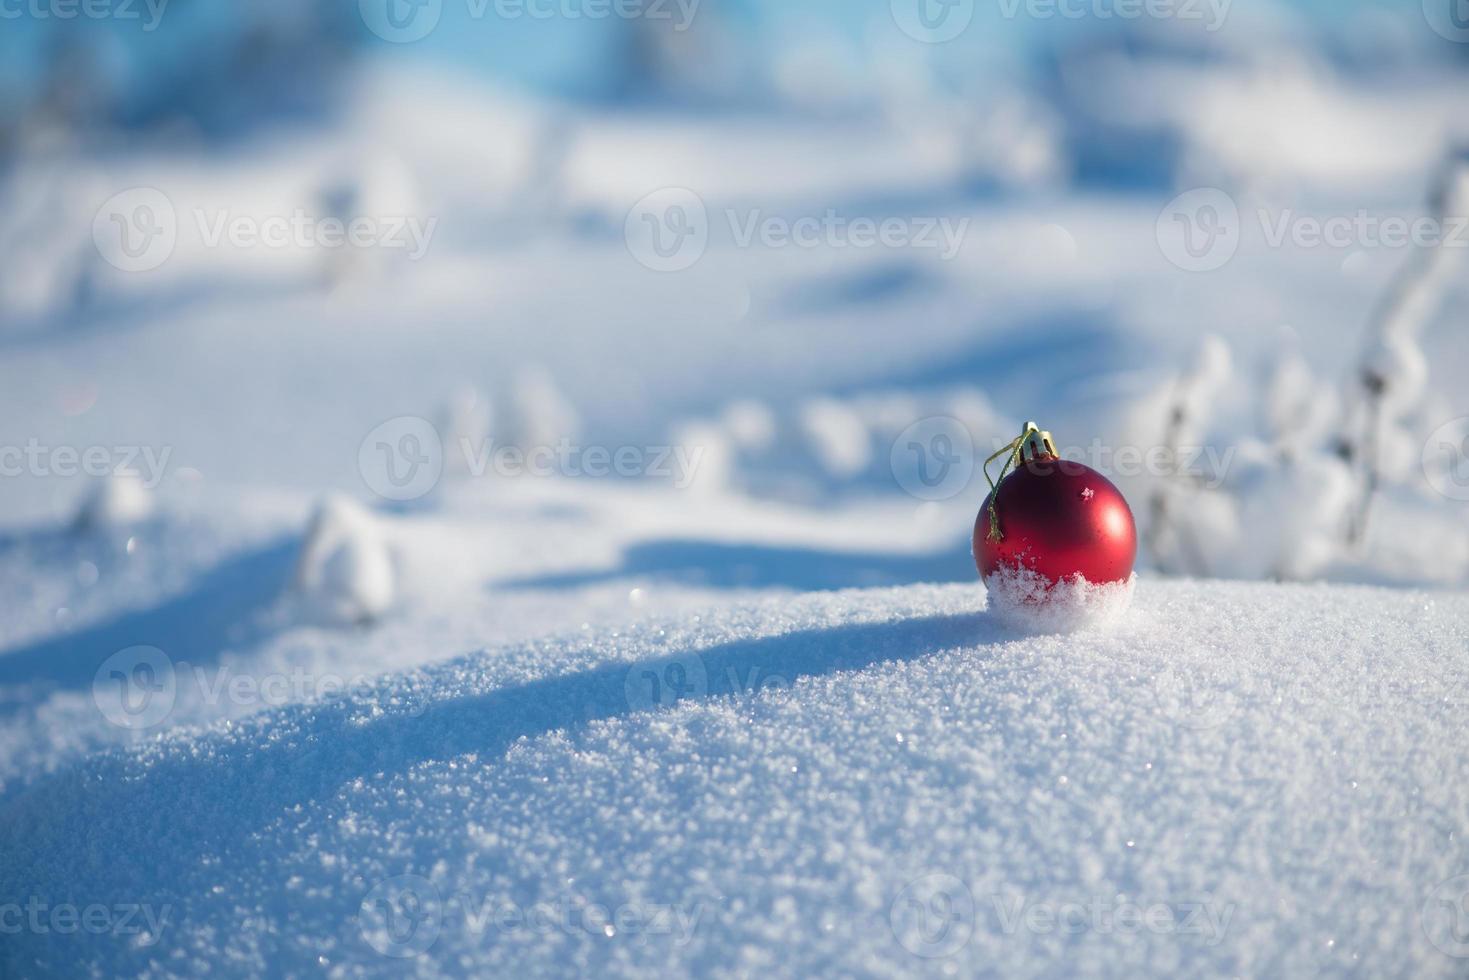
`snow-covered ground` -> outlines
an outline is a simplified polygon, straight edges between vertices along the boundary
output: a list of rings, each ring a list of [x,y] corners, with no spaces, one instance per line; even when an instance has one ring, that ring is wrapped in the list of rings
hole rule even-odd
[[[1380,245],[1358,223],[1345,246],[1271,237],[1282,220],[1419,216],[1456,118],[1458,75],[1430,65],[1394,86],[1350,80],[1304,60],[1283,74],[1240,63],[1098,58],[1066,65],[1069,93],[1020,92],[991,115],[897,99],[880,117],[596,113],[372,68],[339,118],[307,135],[288,128],[234,149],[54,151],[5,172],[0,382],[0,971],[7,975],[421,975],[1456,976],[1469,964],[1469,783],[1462,725],[1469,699],[1469,545],[1463,267],[1452,252]],[[994,618],[968,550],[985,483],[978,464],[1032,417],[1125,489],[1145,539],[1132,610],[1108,629],[1027,637]],[[401,218],[410,249],[267,246],[228,235],[296,214]],[[1381,380],[1379,493],[1356,540],[1356,477],[1331,447],[1354,434],[1364,366]],[[1204,184],[1240,212],[1230,261],[1175,246],[1170,198]],[[1169,185],[1120,192],[1066,179],[1147,131],[1167,134]],[[1395,275],[1424,262],[1411,328],[1371,326]],[[892,242],[854,247],[857,219],[898,222]],[[163,259],[139,236],[172,212]],[[1127,463],[1164,443],[1191,462]],[[78,476],[89,458],[131,479]],[[1129,91],[1163,102],[1117,114]]]
[[[145,742],[129,752],[97,755],[6,795],[5,889],[87,906],[141,903],[157,922],[129,937],[35,933],[4,947],[12,971],[379,974],[401,957],[420,975],[862,974],[1457,975],[1464,949],[1452,902],[1463,901],[1468,770],[1462,742],[1469,604],[1463,597],[1362,588],[1147,581],[1126,621],[1109,633],[1024,639],[996,626],[973,584],[857,590],[729,603],[700,615],[632,617],[624,624],[498,645],[383,678],[367,690]]]

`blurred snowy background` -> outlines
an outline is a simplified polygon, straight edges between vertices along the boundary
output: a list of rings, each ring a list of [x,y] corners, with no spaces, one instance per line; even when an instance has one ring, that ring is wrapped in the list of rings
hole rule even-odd
[[[1460,0],[637,0],[19,0],[0,4],[0,747],[0,798],[41,826],[75,801],[42,777],[108,746],[181,731],[228,742],[240,717],[331,698],[321,678],[373,678],[359,700],[390,712],[427,671],[472,651],[566,633],[575,642],[493,658],[496,685],[598,655],[638,656],[626,629],[732,616],[710,643],[753,629],[734,604],[840,589],[976,582],[967,537],[986,488],[979,464],[1032,418],[1126,492],[1140,524],[1139,570],[1146,580],[1324,581],[1446,591],[1469,584],[1469,332],[1465,329],[1469,204],[1469,8]],[[192,963],[210,962],[210,929],[276,908],[260,894],[198,905]],[[124,676],[169,691],[157,718],[109,703],[96,686],[119,654]],[[19,842],[0,864],[0,883],[73,880],[63,843],[26,865]],[[235,698],[191,680],[185,665],[305,684]],[[320,785],[241,813],[240,834],[362,771],[324,766]],[[30,938],[20,965],[109,962]],[[1235,973],[1320,962],[1264,941],[1279,959],[1209,961]],[[128,805],[167,810],[201,787],[186,778]],[[255,935],[245,965],[311,963]],[[182,905],[210,882],[164,869],[156,880]],[[372,879],[398,867],[376,850],[353,866]],[[1166,592],[1187,608],[1207,613],[1210,592]],[[1400,970],[1403,950],[1387,947],[1362,962]],[[157,751],[209,756],[183,735]],[[321,952],[323,969],[361,953]],[[354,909],[363,878],[341,885]]]
[[[784,4],[759,0],[283,3],[100,2],[66,18],[38,0],[8,16],[0,41],[4,359],[5,525],[68,520],[88,490],[50,457],[58,446],[168,450],[148,490],[188,507],[242,487],[368,492],[355,450],[379,422],[406,416],[470,427],[440,433],[452,482],[465,434],[502,445],[699,446],[698,488],[808,505],[873,496],[973,510],[984,484],[972,467],[1032,415],[1131,494],[1144,528],[1144,564],[1164,574],[1462,584],[1469,570],[1464,477],[1462,282],[1465,52],[1454,4],[1282,3],[921,2]],[[963,478],[905,493],[953,447]]]

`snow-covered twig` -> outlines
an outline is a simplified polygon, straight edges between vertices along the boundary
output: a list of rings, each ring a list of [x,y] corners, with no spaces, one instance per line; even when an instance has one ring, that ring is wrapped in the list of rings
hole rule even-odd
[[[1440,234],[1435,242],[1418,245],[1393,282],[1370,322],[1368,342],[1349,397],[1354,407],[1339,448],[1340,456],[1357,471],[1357,498],[1347,530],[1347,544],[1356,546],[1363,540],[1372,503],[1382,479],[1381,456],[1384,430],[1392,426],[1396,415],[1409,411],[1421,395],[1427,369],[1426,360],[1417,343],[1424,326],[1440,305],[1451,256],[1446,234]],[[1429,196],[1429,209],[1436,228],[1449,229],[1453,220],[1464,213],[1469,182],[1469,148],[1452,153],[1441,168]]]
[[[1179,453],[1191,434],[1196,434],[1215,391],[1228,379],[1231,368],[1228,348],[1217,337],[1207,337],[1192,368],[1175,380],[1167,401],[1167,420],[1161,443],[1168,460],[1167,471],[1172,477],[1154,482],[1148,500],[1149,522],[1144,541],[1161,572],[1167,573],[1178,571],[1197,576],[1208,576],[1210,569],[1204,551],[1185,522],[1175,520],[1172,513],[1173,481],[1188,479],[1178,464]],[[1177,543],[1177,550],[1183,554],[1185,568],[1175,570],[1165,542],[1170,535]]]

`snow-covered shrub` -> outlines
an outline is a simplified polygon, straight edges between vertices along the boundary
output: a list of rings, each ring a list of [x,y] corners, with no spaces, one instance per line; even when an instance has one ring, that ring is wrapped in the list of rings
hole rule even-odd
[[[374,517],[358,503],[341,496],[332,496],[321,503],[309,523],[295,569],[291,590],[301,604],[304,616],[337,625],[368,624],[386,614],[395,602],[397,577],[392,554]]]
[[[737,399],[711,418],[687,419],[670,429],[674,445],[703,452],[696,481],[703,488],[735,489],[764,497],[811,502],[842,494],[869,495],[917,484],[919,471],[933,462],[894,448],[916,425],[925,424],[924,434],[949,437],[949,464],[961,461],[977,463],[970,486],[954,485],[955,494],[978,489],[977,453],[996,433],[1014,430],[1014,422],[999,416],[981,391],[970,386],[921,390],[879,389],[843,396],[829,395],[809,399],[780,412],[758,399]]]
[[[463,476],[469,474],[472,458],[484,449],[494,430],[495,415],[491,399],[474,387],[466,386],[456,391],[441,411],[437,426],[444,452],[446,472],[452,476]]]
[[[123,528],[145,521],[153,512],[153,499],[150,492],[138,477],[115,473],[99,479],[83,501],[76,518],[75,527],[81,532],[104,532],[110,529]]]
[[[1212,456],[1216,468],[1204,466],[1197,451],[1209,443],[1218,405],[1228,391],[1248,393],[1245,382],[1235,376],[1228,348],[1217,337],[1206,338],[1192,366],[1137,406],[1133,431],[1141,446],[1163,446],[1171,462],[1161,472],[1146,473],[1140,518],[1143,545],[1156,567],[1164,573],[1245,578],[1306,579],[1320,574],[1339,557],[1352,492],[1350,474],[1343,462],[1321,445],[1335,419],[1334,401],[1297,356],[1285,355],[1275,365],[1261,391],[1265,438],[1242,434]]]
[[[563,439],[574,443],[580,433],[581,423],[579,413],[548,371],[538,366],[522,368],[512,382],[509,420],[510,442],[526,450],[542,447],[556,447]]]
[[[829,475],[838,480],[852,478],[867,468],[873,457],[870,432],[862,416],[849,405],[835,399],[823,398],[810,401],[800,410],[801,425],[813,455]]]
[[[1439,309],[1456,254],[1446,235],[1441,241],[1416,244],[1411,257],[1390,286],[1388,296],[1369,325],[1368,339],[1356,377],[1348,390],[1349,410],[1338,450],[1354,469],[1358,485],[1349,541],[1359,547],[1365,539],[1370,510],[1381,485],[1405,481],[1415,462],[1413,423],[1427,394],[1428,364],[1419,342],[1426,324]],[[1469,155],[1459,153],[1447,158],[1429,195],[1429,210],[1438,228],[1448,228],[1455,219],[1469,211]]]

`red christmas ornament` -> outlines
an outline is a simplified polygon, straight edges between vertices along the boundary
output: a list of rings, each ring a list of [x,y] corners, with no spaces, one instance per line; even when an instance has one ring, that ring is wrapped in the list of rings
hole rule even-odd
[[[1007,454],[1005,467],[978,515],[973,535],[973,554],[982,577],[987,578],[1006,567],[1031,570],[1054,584],[1079,574],[1093,585],[1129,581],[1136,557],[1137,541],[1134,517],[1123,495],[1110,481],[1089,466],[1060,458],[1049,433],[1038,429],[1033,421],[1011,445],[991,459]]]

